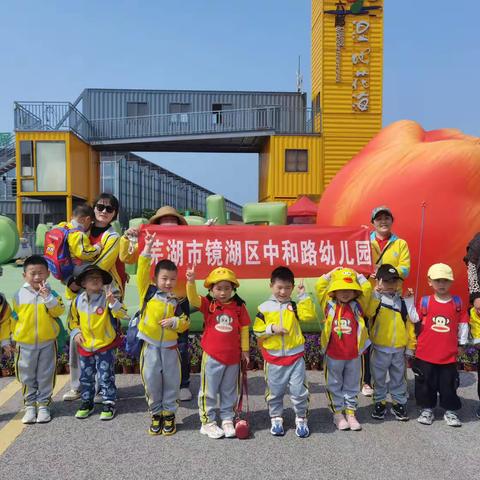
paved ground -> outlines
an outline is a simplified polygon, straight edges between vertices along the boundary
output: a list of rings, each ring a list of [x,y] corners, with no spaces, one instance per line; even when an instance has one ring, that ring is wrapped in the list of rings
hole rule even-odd
[[[199,421],[194,401],[183,404],[178,413],[178,433],[171,437],[151,437],[146,432],[149,422],[139,375],[119,375],[117,381],[121,398],[118,405],[118,417],[109,423],[100,422],[97,415],[81,422],[72,416],[77,405],[59,401],[67,386],[67,378],[61,375],[55,406],[55,417],[50,424],[23,427],[20,423],[21,396],[19,391],[4,404],[5,396],[15,385],[12,379],[0,378],[0,451],[8,446],[0,457],[0,479],[34,478],[89,479],[155,478],[198,479],[250,478],[275,479],[305,478],[350,479],[469,479],[477,478],[480,467],[479,446],[480,423],[473,415],[476,398],[476,374],[462,372],[460,393],[464,404],[461,414],[464,424],[460,429],[447,428],[437,411],[437,420],[430,428],[413,421],[405,423],[395,422],[391,416],[382,423],[369,418],[369,401],[362,397],[359,418],[364,424],[363,432],[339,432],[334,429],[326,404],[322,372],[309,372],[312,395],[310,423],[312,434],[309,439],[298,439],[290,428],[284,438],[272,438],[268,431],[269,422],[263,399],[264,382],[261,373],[253,371],[250,378],[252,418],[254,438],[244,441],[235,439],[211,440],[199,434]],[[292,410],[286,411],[286,422],[290,427],[293,422]],[[193,375],[193,390],[198,388],[198,375]],[[412,403],[410,410],[412,414],[416,411]]]

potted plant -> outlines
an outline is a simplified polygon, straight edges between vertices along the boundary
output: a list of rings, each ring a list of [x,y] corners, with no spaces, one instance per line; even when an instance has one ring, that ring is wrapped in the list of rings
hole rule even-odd
[[[124,357],[124,362],[122,366],[122,372],[125,374],[129,374],[133,373],[133,360],[127,356]]]
[[[1,375],[5,377],[9,376],[12,374],[11,373],[8,361],[9,359],[6,355],[2,355],[1,357],[0,364]]]
[[[66,365],[68,364],[68,357],[65,353],[61,353],[57,355],[56,373],[57,375],[62,374],[64,373]]]

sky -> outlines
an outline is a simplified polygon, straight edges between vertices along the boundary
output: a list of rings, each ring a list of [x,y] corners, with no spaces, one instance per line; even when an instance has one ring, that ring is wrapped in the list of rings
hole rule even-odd
[[[214,0],[137,0],[77,0],[73,2],[61,0],[1,0],[0,132],[13,131],[13,101],[74,101],[84,88],[115,88],[294,91],[296,87],[296,71],[299,54],[301,59],[305,91],[310,91],[310,0],[242,0],[237,2]],[[473,2],[455,2],[451,0],[385,0],[384,27],[384,125],[400,119],[416,119],[426,130],[453,126],[469,134],[480,136],[478,80],[480,76],[480,43],[478,39],[478,19]],[[237,202],[258,201],[258,157],[253,154],[148,154],[142,155],[165,167]]]

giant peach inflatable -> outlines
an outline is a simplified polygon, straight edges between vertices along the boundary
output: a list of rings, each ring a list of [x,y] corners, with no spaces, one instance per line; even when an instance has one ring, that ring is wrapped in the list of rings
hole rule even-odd
[[[425,131],[415,121],[398,121],[385,128],[337,174],[325,191],[319,204],[317,224],[343,226],[348,225],[369,224],[371,209],[379,205],[390,206],[395,218],[393,231],[408,242],[412,259],[412,268],[406,286],[418,287],[417,296],[430,293],[426,279],[427,268],[433,263],[442,262],[451,265],[456,275],[455,290],[467,301],[467,288],[466,271],[463,261],[466,245],[475,233],[480,231],[480,138],[466,135],[455,129]]]

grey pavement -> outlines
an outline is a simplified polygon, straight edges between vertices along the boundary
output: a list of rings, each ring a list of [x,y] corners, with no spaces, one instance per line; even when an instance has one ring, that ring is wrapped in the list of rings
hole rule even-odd
[[[249,440],[228,439],[212,440],[199,434],[200,423],[194,401],[183,403],[178,412],[178,433],[171,437],[152,437],[147,434],[149,420],[139,375],[118,375],[119,392],[118,415],[112,422],[100,422],[97,414],[82,422],[72,417],[78,404],[60,402],[61,393],[56,397],[54,418],[50,424],[28,426],[0,459],[0,479],[100,479],[104,480],[130,478],[155,479],[245,479],[256,478],[277,480],[298,478],[309,479],[436,479],[478,478],[480,466],[480,421],[473,416],[476,403],[476,373],[462,373],[460,393],[464,405],[460,413],[464,426],[456,429],[446,426],[439,409],[433,426],[420,425],[413,419],[405,423],[395,421],[390,414],[383,423],[370,418],[370,400],[362,397],[358,417],[364,427],[361,432],[339,432],[334,429],[331,415],[326,406],[323,372],[308,372],[312,396],[309,422],[312,434],[308,439],[296,438],[293,428],[294,416],[287,399],[285,420],[288,430],[284,438],[273,438],[269,432],[269,420],[263,397],[264,385],[262,372],[250,372],[250,391],[251,422],[255,435]],[[18,393],[0,409],[0,430],[21,409],[21,399]],[[199,381],[198,374],[192,377],[192,389],[197,392]],[[410,414],[415,418],[417,410],[410,398]],[[5,386],[7,379],[1,379],[0,388]],[[413,385],[410,377],[409,387],[411,392]]]

